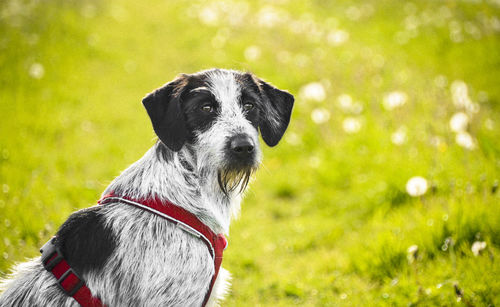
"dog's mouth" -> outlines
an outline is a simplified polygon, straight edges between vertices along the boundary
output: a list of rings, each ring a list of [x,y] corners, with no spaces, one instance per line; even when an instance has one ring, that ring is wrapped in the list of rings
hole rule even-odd
[[[238,193],[242,193],[247,187],[249,182],[252,175],[257,169],[254,167],[249,167],[242,169],[223,169],[218,171],[218,182],[219,186],[223,193],[227,196],[234,191],[238,191]]]

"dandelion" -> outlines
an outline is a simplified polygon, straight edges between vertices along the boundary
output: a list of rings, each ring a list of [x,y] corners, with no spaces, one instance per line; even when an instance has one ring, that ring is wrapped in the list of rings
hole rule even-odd
[[[447,85],[448,80],[447,80],[446,76],[442,75],[438,75],[434,80],[434,84],[438,87],[443,88]]]
[[[300,90],[300,95],[303,99],[308,100],[310,100],[320,102],[325,100],[326,96],[326,92],[324,86],[319,82],[313,82],[303,86]]]
[[[330,113],[327,109],[321,108],[317,108],[311,111],[311,118],[316,124],[320,124],[324,123],[328,121],[330,117]]]
[[[200,10],[198,17],[201,22],[206,25],[216,25],[217,23],[219,18],[217,10],[213,7],[207,6]]]
[[[347,117],[343,122],[342,124],[343,130],[347,133],[352,134],[356,133],[361,129],[362,125],[360,120],[356,118],[351,117]]]
[[[410,264],[414,262],[417,258],[418,254],[418,246],[416,245],[411,245],[407,250],[407,257],[408,261]]]
[[[329,44],[333,46],[337,46],[341,45],[346,42],[349,38],[349,33],[343,30],[337,29],[330,31],[327,36],[327,40]]]
[[[487,247],[487,243],[483,241],[476,241],[472,244],[471,249],[471,250],[475,257],[479,256],[482,251]]]
[[[400,128],[393,133],[391,135],[391,142],[396,145],[401,145],[405,143],[406,143],[407,139],[406,128],[405,126],[401,126]]]
[[[40,79],[44,76],[45,72],[44,66],[42,64],[38,63],[35,63],[31,65],[29,69],[29,74],[32,78],[36,79]]]
[[[487,128],[489,130],[494,130],[495,125],[494,121],[490,118],[487,118],[484,123],[485,128]]]
[[[452,131],[457,133],[462,132],[466,130],[469,122],[469,117],[463,112],[459,112],[455,114],[454,114],[450,120],[449,125]]]
[[[390,111],[391,110],[395,108],[399,107],[405,104],[407,100],[407,96],[406,93],[399,91],[395,91],[390,93],[389,93],[384,97],[383,101],[383,105],[385,109]]]
[[[286,21],[288,17],[286,13],[286,12],[283,11],[275,8],[271,6],[267,6],[263,8],[257,13],[257,21],[260,26],[268,28],[271,28],[277,25]]]
[[[249,61],[254,61],[259,59],[261,54],[261,49],[257,46],[250,46],[245,49],[244,54],[245,58]]]
[[[359,9],[355,6],[350,6],[346,11],[346,15],[350,20],[355,21],[359,20],[361,17],[362,13],[360,9]]]
[[[83,17],[87,18],[91,18],[95,17],[96,13],[96,7],[92,4],[87,4],[83,6],[81,13]]]
[[[476,143],[475,141],[469,133],[462,131],[457,134],[455,140],[458,145],[466,149],[471,150],[475,149],[476,147]]]
[[[351,96],[347,94],[342,94],[337,97],[337,101],[340,108],[341,109],[344,111],[349,111],[351,108],[353,104],[353,101]]]
[[[406,190],[409,195],[413,197],[416,197],[424,195],[427,191],[428,187],[428,183],[426,179],[420,176],[416,176],[409,179],[406,185]]]
[[[452,98],[453,102],[456,107],[465,109],[470,112],[477,113],[479,110],[479,105],[471,100],[468,93],[468,88],[466,83],[460,80],[455,80],[451,85],[450,90],[451,88]]]
[[[302,141],[300,135],[294,132],[288,132],[285,138],[285,141],[289,144],[293,146],[297,146],[297,145],[301,144]]]

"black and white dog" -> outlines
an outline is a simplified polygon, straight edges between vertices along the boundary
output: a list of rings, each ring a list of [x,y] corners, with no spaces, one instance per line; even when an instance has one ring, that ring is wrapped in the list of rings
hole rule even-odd
[[[270,146],[278,144],[289,124],[294,98],[288,92],[280,90],[250,74],[229,70],[214,69],[192,74],[183,74],[145,97],[143,102],[159,140],[142,158],[129,167],[111,183],[104,193],[136,199],[159,199],[172,203],[193,215],[216,234],[228,234],[231,219],[239,214],[241,198],[252,174],[260,164],[261,156],[258,139],[259,129],[265,143]],[[221,268],[211,291],[211,281],[215,271],[213,256],[204,241],[168,220],[146,210],[117,201],[81,210],[71,215],[58,231],[53,244],[62,254],[73,271],[79,275],[94,297],[100,299],[106,306],[190,306],[213,305],[226,294],[229,284],[229,273]],[[2,282],[0,306],[79,306],[78,302],[58,286],[55,275],[46,270],[40,257],[17,265],[10,277]]]

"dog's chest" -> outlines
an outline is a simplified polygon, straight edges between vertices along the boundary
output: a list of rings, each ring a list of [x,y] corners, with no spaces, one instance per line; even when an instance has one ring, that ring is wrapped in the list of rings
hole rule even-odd
[[[208,289],[214,270],[213,260],[205,244],[199,239],[180,229],[174,224],[162,218],[140,209],[118,204],[110,206],[106,214],[110,228],[116,237],[117,242],[115,250],[108,260],[104,269],[99,274],[90,274],[87,278],[89,285],[94,289],[100,289],[98,295],[111,303],[107,305],[176,306],[201,305]]]

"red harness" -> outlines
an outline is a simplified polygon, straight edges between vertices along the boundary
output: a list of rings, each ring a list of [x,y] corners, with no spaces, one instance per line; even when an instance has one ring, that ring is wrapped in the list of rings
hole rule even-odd
[[[223,251],[227,246],[227,241],[223,234],[216,234],[193,214],[182,208],[175,205],[168,201],[163,201],[156,199],[135,200],[124,196],[117,196],[112,193],[110,193],[97,202],[102,205],[119,202],[137,207],[162,217],[173,223],[186,232],[199,238],[206,244],[208,249],[214,260],[214,273],[207,293],[202,306],[206,305],[211,293],[221,265],[222,259]],[[90,291],[86,286],[84,280],[73,271],[51,239],[44,245],[40,251],[42,254],[42,262],[47,271],[51,272],[56,278],[59,285],[67,295],[71,296],[83,307],[100,307],[105,306],[99,298],[93,297]]]

